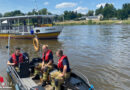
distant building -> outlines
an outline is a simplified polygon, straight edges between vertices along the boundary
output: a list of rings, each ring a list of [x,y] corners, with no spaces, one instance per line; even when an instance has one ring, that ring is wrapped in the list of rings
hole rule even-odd
[[[114,18],[110,18],[109,20],[118,20],[117,17],[112,17]]]
[[[99,20],[103,19],[103,15],[99,14],[98,16],[90,16],[86,17],[86,20]]]
[[[80,18],[78,19],[81,20],[102,20],[103,19],[103,15],[101,14],[97,15],[99,16],[83,16]]]
[[[128,17],[128,20],[130,20],[130,17]]]
[[[86,20],[87,16],[81,16],[83,17],[78,18],[78,20]]]

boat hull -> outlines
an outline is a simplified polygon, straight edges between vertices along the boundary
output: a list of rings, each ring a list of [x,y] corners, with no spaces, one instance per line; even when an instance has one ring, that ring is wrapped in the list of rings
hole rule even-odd
[[[11,34],[3,33],[0,34],[0,38],[8,38],[9,34],[11,38],[18,39],[31,39],[35,37],[36,36],[40,39],[57,39],[59,34],[61,33],[59,32],[54,32],[50,33],[41,33],[33,35],[29,34],[25,35]]]

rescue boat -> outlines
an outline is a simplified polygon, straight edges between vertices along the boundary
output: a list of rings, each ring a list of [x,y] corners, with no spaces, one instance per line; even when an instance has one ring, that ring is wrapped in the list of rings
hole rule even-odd
[[[19,69],[19,72],[18,70],[17,72],[13,66],[9,66],[8,65],[7,72],[13,83],[16,90],[52,90],[52,88],[50,84],[49,77],[48,80],[48,85],[47,85],[44,87],[43,88],[41,84],[43,83],[40,83],[40,80],[32,80],[32,75],[34,71],[33,68],[34,70],[35,65],[39,64],[38,63],[42,62],[42,59],[40,58],[32,58],[34,59],[30,62],[29,63],[29,58],[27,53],[23,53],[23,54],[26,58],[26,60],[24,60],[24,62],[18,65]],[[78,72],[72,69],[71,73],[71,77],[69,79],[65,80],[61,87],[62,89],[63,90],[94,90],[94,88],[92,84],[91,86],[88,80],[87,77],[86,77],[82,74],[80,73],[82,72]],[[55,72],[57,69],[57,67],[54,63],[54,69],[51,71],[50,72],[51,75],[51,72]]]

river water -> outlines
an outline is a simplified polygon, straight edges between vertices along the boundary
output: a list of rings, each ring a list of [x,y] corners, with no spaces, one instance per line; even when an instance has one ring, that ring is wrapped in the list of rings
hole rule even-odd
[[[96,90],[126,90],[130,89],[130,25],[92,25],[86,26],[88,25],[84,25],[80,26],[65,26],[63,32],[59,35],[59,39],[57,40],[40,40],[40,44],[48,44],[50,48],[53,52],[54,53],[59,49],[63,49],[65,54],[68,56],[70,63],[72,68],[82,73],[86,76],[87,76],[91,84],[93,84]],[[11,48],[10,52],[13,53],[14,49],[14,48],[18,46],[22,48],[22,51],[28,52],[31,58],[37,57],[41,56],[40,53],[35,52],[32,44],[32,40],[16,40],[12,39],[11,42]],[[7,50],[5,47],[8,44],[7,39],[0,39],[0,75],[3,76],[8,82],[8,77],[6,73],[6,63],[8,59]],[[57,62],[57,59],[55,53],[54,56],[55,62]]]

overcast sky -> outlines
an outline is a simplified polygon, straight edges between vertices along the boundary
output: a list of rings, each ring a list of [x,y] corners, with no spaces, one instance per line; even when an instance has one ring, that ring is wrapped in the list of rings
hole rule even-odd
[[[36,2],[35,4],[35,0],[0,0],[0,13],[4,13],[10,11],[16,10],[20,10],[25,13],[29,11],[32,11],[32,9],[36,9],[36,8],[40,9],[43,8],[47,8],[49,12],[52,12],[54,14],[59,14],[63,13],[63,11],[67,10],[76,11],[82,13],[87,13],[89,9],[90,10],[95,10],[95,9],[100,7],[101,5],[103,6],[107,3],[111,3],[117,8],[122,8],[122,5],[125,3],[130,3],[130,0],[36,0]]]

